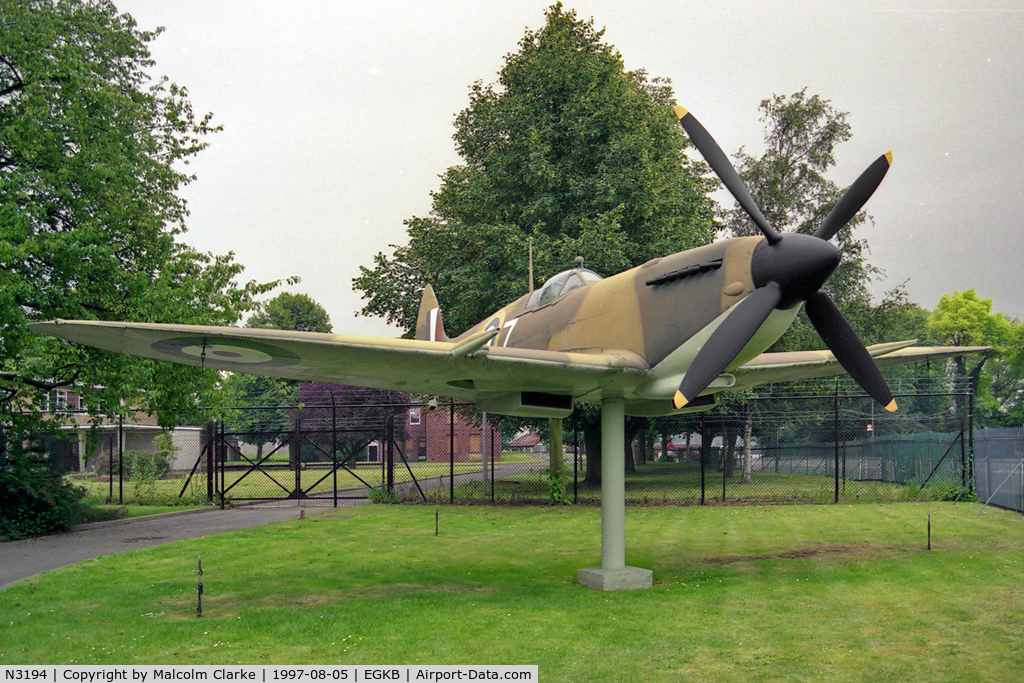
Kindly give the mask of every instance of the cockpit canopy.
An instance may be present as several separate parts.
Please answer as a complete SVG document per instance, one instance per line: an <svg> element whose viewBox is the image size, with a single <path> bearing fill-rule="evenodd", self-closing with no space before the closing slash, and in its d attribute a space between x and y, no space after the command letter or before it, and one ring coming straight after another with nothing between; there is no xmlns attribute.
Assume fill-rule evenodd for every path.
<svg viewBox="0 0 1024 683"><path fill-rule="evenodd" d="M551 277L538 289L531 294L526 306L527 310L549 304L561 296L576 288L602 280L601 276L585 268L577 268L561 272Z"/></svg>

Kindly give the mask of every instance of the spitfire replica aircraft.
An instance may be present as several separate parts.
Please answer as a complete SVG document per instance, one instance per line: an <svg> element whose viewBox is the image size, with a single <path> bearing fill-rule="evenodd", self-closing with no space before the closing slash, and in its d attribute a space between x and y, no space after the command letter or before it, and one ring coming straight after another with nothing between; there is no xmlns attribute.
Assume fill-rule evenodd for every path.
<svg viewBox="0 0 1024 683"><path fill-rule="evenodd" d="M715 405L717 394L775 382L832 375L846 370L869 395L891 412L897 405L878 367L964 354L978 349L960 347L917 347L912 341L865 346L822 288L840 261L840 250L829 241L867 202L889 168L891 155L880 156L854 183L813 235L778 232L763 216L726 155L699 122L682 107L675 108L679 121L707 162L758 227L762 236L729 239L656 259L606 279L576 264L454 339L446 335L436 297L429 286L423 291L415 339L384 339L318 333L164 324L58 320L33 325L36 331L75 342L127 354L221 370L336 383L471 400L483 411L517 416L558 418L570 415L575 402L599 402L602 407L602 567L579 570L580 582L600 590L651 586L651 571L625 565L623 415L653 416L706 410ZM802 305L829 351L765 353L794 320Z"/></svg>

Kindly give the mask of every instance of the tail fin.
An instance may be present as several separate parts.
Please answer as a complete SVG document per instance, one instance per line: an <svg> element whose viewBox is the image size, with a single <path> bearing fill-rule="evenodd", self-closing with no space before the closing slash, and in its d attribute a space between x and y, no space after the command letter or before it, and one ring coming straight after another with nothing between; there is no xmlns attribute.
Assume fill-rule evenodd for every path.
<svg viewBox="0 0 1024 683"><path fill-rule="evenodd" d="M418 313L415 338L419 340L438 341L450 341L445 332L440 308L432 287L428 284L424 289Z"/></svg>

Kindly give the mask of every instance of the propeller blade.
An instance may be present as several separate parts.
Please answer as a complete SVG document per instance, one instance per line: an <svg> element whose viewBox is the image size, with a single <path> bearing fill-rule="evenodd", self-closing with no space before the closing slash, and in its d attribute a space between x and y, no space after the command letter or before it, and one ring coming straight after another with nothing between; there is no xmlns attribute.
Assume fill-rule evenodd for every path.
<svg viewBox="0 0 1024 683"><path fill-rule="evenodd" d="M825 240L829 240L853 218L870 198L882 181L892 163L892 152L887 152L870 165L849 188L833 209L826 217L813 235Z"/></svg>
<svg viewBox="0 0 1024 683"><path fill-rule="evenodd" d="M772 282L756 290L736 305L735 309L711 335L697 354L685 375L673 399L674 406L677 410L682 408L707 388L714 379L726 369L752 338L781 300L781 288L777 283Z"/></svg>
<svg viewBox="0 0 1024 683"><path fill-rule="evenodd" d="M897 409L896 402L879 369L862 342L850 324L825 292L819 291L806 300L805 309L813 325L827 346L842 366L866 393L886 408L891 413Z"/></svg>
<svg viewBox="0 0 1024 683"><path fill-rule="evenodd" d="M696 118L683 107L677 106L673 108L682 127L712 169L740 205L744 209L771 245L781 240L781 234L771 226L761 212L738 173L720 146Z"/></svg>

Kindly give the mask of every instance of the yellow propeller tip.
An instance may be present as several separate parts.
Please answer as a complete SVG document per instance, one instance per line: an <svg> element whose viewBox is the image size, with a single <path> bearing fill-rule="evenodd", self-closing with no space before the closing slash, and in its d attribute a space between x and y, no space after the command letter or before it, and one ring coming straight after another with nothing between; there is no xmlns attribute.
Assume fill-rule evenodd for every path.
<svg viewBox="0 0 1024 683"><path fill-rule="evenodd" d="M681 106L677 105L673 107L674 114L676 114L677 118L681 120L683 118L689 113L687 109Z"/></svg>
<svg viewBox="0 0 1024 683"><path fill-rule="evenodd" d="M673 400L673 404L676 410L681 409L687 405L689 401L680 391L676 391Z"/></svg>
<svg viewBox="0 0 1024 683"><path fill-rule="evenodd" d="M887 161L891 167L893 159L893 155L892 151L888 151L884 156L886 157Z"/></svg>
<svg viewBox="0 0 1024 683"><path fill-rule="evenodd" d="M895 399L893 399L889 404L885 406L885 410L889 412L895 412L898 408Z"/></svg>

